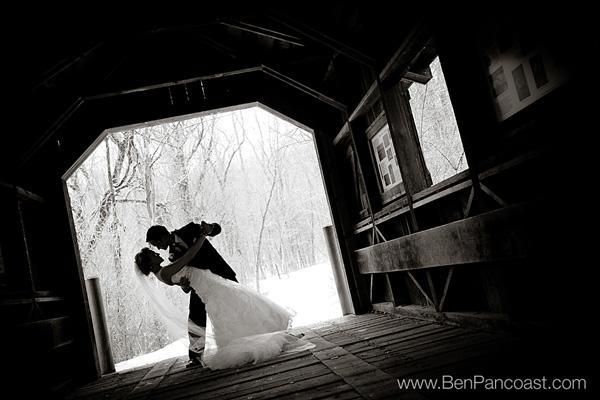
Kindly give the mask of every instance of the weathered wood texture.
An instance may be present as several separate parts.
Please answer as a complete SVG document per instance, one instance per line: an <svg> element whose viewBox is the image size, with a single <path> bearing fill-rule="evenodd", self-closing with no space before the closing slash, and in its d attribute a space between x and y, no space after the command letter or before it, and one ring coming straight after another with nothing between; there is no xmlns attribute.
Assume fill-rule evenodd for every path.
<svg viewBox="0 0 600 400"><path fill-rule="evenodd" d="M448 224L402 237L355 251L361 273L375 273L399 271L484 262L515 259L524 257L530 252L532 229L531 205L514 205Z"/></svg>
<svg viewBox="0 0 600 400"><path fill-rule="evenodd" d="M208 399L276 399L287 398L310 399L384 399L435 398L441 392L421 390L399 390L398 381L410 377L440 377L444 374L491 373L510 373L506 366L516 362L522 366L522 360L515 360L515 355L534 361L530 353L531 347L526 347L512 334L469 329L411 317L400 317L387 314L366 314L359 316L352 315L303 328L295 328L294 332L304 332L306 338L316 345L312 350L280 357L260 364L219 371L211 371L200 367L185 368L185 358L167 360L146 368L108 375L98 381L78 389L68 399L140 398L181 399L189 398Z"/></svg>

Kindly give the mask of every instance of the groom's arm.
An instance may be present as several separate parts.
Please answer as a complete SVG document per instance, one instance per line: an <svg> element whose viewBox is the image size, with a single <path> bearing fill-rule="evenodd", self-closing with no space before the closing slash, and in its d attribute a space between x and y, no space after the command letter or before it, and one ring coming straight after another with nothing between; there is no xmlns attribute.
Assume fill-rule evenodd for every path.
<svg viewBox="0 0 600 400"><path fill-rule="evenodd" d="M172 285L171 277L187 264L195 256L202 245L206 239L206 235L209 230L207 224L202 223L201 228L200 235L196 241L190 247L183 256L171 264L170 264L161 268L157 275L160 275L160 279L167 284Z"/></svg>
<svg viewBox="0 0 600 400"><path fill-rule="evenodd" d="M181 228L179 232L185 232L186 235L190 236L195 239L197 237L201 234L201 227L199 223L190 222L190 223ZM211 237L218 235L222 230L221 226L217 223L211 223L207 225L212 227L211 231L206 235ZM207 224L204 221L202 222Z"/></svg>
<svg viewBox="0 0 600 400"><path fill-rule="evenodd" d="M200 236L201 232L201 228L200 224L193 222L189 223L178 230L180 238L181 237L187 243L188 241L192 241L199 236Z"/></svg>

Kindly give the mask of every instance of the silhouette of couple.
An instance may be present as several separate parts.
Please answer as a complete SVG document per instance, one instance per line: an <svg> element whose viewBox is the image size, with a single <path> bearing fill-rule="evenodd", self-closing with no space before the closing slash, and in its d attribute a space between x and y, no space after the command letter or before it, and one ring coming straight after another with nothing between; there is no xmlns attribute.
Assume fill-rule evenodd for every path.
<svg viewBox="0 0 600 400"><path fill-rule="evenodd" d="M209 224L203 221L199 224L192 222L179 229L171 231L160 225L151 226L147 232L146 241L162 251L168 249L170 265L160 266L164 259L157 253L148 248L142 249L135 257L136 266L143 275L148 276L151 272L162 282L168 285L180 285L185 292L190 294L188 326L190 366L202 364L213 369L221 369L266 360L285 352L298 351L311 348L313 345L286 332L291 325L293 313L253 290L238 283L235 272L206 238L218 235L222 230L220 224ZM206 336L207 312L212 324L216 348L205 349Z"/></svg>

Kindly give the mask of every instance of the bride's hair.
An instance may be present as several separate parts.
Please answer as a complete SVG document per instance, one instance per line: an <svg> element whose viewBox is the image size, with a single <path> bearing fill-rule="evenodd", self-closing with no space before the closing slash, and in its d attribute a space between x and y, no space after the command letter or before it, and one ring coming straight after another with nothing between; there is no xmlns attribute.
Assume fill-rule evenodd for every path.
<svg viewBox="0 0 600 400"><path fill-rule="evenodd" d="M150 257L156 253L146 247L140 250L140 252L136 254L135 258L135 262L137 266L144 275L148 275L151 271L150 267L151 265Z"/></svg>

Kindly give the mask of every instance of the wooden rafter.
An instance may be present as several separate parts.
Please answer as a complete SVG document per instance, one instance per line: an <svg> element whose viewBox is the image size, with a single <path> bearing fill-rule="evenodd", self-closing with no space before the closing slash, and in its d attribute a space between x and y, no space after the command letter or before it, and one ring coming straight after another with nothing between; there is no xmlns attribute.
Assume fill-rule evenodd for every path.
<svg viewBox="0 0 600 400"><path fill-rule="evenodd" d="M370 68L376 67L376 60L372 57L340 41L333 38L306 24L294 20L287 16L282 15L278 13L272 12L268 17L287 28L308 39L346 56L355 61Z"/></svg>
<svg viewBox="0 0 600 400"><path fill-rule="evenodd" d="M303 47L304 45L300 38L287 34L270 29L266 28L260 26L239 21L223 20L219 22L220 24L235 29L241 30L287 43L297 46Z"/></svg>

